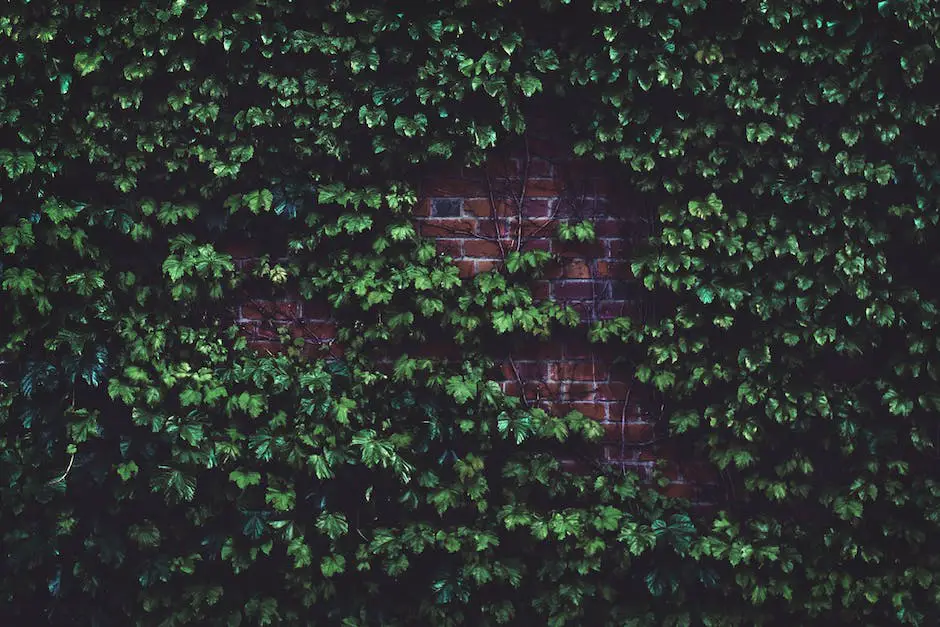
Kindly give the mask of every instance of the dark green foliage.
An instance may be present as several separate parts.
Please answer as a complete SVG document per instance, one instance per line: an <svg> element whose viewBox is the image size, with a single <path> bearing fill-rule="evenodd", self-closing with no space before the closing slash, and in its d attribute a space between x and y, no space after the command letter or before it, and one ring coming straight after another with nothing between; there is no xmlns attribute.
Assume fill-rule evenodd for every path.
<svg viewBox="0 0 940 627"><path fill-rule="evenodd" d="M0 427L0 521L5 567L0 576L0 615L11 625L331 625L494 624L651 625L934 624L940 614L940 587L938 449L938 131L936 95L939 10L935 2L533 2L430 2L396 12L383 3L205 2L13 2L0 9ZM490 149L524 132L531 112L562 111L574 152L607 163L660 210L657 230L632 269L659 307L656 319L604 322L592 331L596 341L621 343L640 379L663 391L676 444L705 452L735 487L725 509L700 522L632 476L564 474L552 454L597 435L598 425L576 414L555 418L502 395L487 376L486 344L504 332L544 335L573 320L564 306L533 304L522 284L542 259L519 256L503 270L464 280L407 221L422 166L451 159L480 164ZM227 322L232 301L261 288L330 302L339 313L344 360L313 359L294 345L281 355L257 355ZM246 276L223 250L233 235L253 238L270 254ZM455 338L464 359L442 363L409 356L433 335ZM591 239L590 222L563 226L562 239Z"/></svg>

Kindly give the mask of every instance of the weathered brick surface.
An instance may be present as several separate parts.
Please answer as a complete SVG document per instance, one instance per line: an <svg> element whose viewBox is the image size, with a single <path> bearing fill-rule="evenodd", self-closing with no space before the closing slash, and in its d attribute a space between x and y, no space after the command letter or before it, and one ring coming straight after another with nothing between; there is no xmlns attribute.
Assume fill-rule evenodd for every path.
<svg viewBox="0 0 940 627"><path fill-rule="evenodd" d="M584 327L597 320L636 313L638 292L632 280L629 255L635 241L643 236L637 214L626 199L614 193L615 182L598 175L596 167L560 158L555 145L530 141L528 157L518 154L496 159L484 168L430 172L421 189L422 198L412 214L419 233L436 240L438 252L451 256L465 278L500 267L506 254L514 250L546 250L558 256L531 285L534 298L567 302L579 312ZM626 374L617 368L609 351L586 341L584 330L550 342L531 342L504 357L502 389L555 412L578 411L601 422L606 433L599 459L644 474L663 453L654 446L657 442L656 418ZM277 324L295 324L292 334L337 357L343 349L331 343L334 327L323 304L288 302L255 302L242 304L238 319L257 348L273 349ZM714 472L703 464L690 462L671 466L670 494L703 500L697 486L718 483ZM589 243L559 241L556 236L559 220L592 220L598 239ZM453 357L453 346L427 346L421 352L428 356ZM238 251L245 259L251 255L246 251Z"/></svg>

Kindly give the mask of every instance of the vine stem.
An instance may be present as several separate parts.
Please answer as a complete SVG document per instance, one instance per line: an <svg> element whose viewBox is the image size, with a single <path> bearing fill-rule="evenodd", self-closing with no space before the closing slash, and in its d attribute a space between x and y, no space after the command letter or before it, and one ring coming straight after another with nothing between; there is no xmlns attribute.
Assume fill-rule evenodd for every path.
<svg viewBox="0 0 940 627"><path fill-rule="evenodd" d="M525 158L521 178L521 188L519 197L515 198L517 209L517 225L516 252L520 252L522 245L523 222L524 206L526 201L528 177L531 163L531 157L528 138L524 133L523 138L525 149Z"/></svg>
<svg viewBox="0 0 940 627"><path fill-rule="evenodd" d="M48 481L47 485L51 486L60 483L66 479L73 465L75 457L75 453L72 453L67 467L63 474L59 477L55 479Z"/></svg>
<svg viewBox="0 0 940 627"><path fill-rule="evenodd" d="M509 357L509 362L512 369L518 385L520 386L520 396L526 408L529 409L530 407L525 391L524 387L524 383L519 372L514 360L510 353Z"/></svg>
<svg viewBox="0 0 940 627"><path fill-rule="evenodd" d="M496 204L492 183L489 172L484 165L484 173L486 178L487 190L490 203L490 208L491 220L494 226L494 230L496 234L496 240L500 253L500 257L505 264L506 254L502 239L502 231L497 213Z"/></svg>

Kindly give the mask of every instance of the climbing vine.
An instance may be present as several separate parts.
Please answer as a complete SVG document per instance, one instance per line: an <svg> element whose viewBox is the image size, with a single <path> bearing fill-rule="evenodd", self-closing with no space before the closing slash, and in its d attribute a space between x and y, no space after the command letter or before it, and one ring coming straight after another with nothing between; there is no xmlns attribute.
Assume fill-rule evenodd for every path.
<svg viewBox="0 0 940 627"><path fill-rule="evenodd" d="M928 543L940 524L937 357L938 181L936 83L939 12L935 2L484 1L430 2L396 9L379 2L259 0L218 3L151 0L130 4L13 0L0 9L0 497L4 560L0 606L12 624L433 625L479 624L624 625L930 624L940 611L940 556ZM648 306L644 315L593 321L591 339L621 353L638 381L659 392L672 446L709 459L733 487L733 498L706 512L660 494L657 482L595 466L581 475L563 470L560 456L590 457L601 427L578 413L557 416L499 389L492 346L513 335L548 337L580 321L570 306L533 298L527 281L552 259L516 244L491 271L467 278L416 231L410 217L425 167L445 163L474 166L548 115L574 155L608 166L657 215L647 242L629 259ZM254 351L232 317L235 301L272 296L328 305L338 326L335 344L284 334L278 351ZM228 245L245 239L263 253L251 267L237 265ZM569 220L556 233L562 239L591 240L591 220ZM421 349L445 339L456 356L432 360Z"/></svg>

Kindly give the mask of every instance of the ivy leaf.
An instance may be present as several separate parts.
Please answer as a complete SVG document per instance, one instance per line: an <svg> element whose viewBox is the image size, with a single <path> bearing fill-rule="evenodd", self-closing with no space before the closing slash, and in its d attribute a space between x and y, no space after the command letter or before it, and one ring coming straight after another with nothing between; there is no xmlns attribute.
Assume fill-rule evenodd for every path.
<svg viewBox="0 0 940 627"><path fill-rule="evenodd" d="M272 487L268 487L265 496L265 502L271 505L278 511L288 511L294 508L296 500L296 496L293 490L289 489L282 490L276 489Z"/></svg>
<svg viewBox="0 0 940 627"><path fill-rule="evenodd" d="M457 403L462 405L466 403L476 395L477 391L477 382L465 378L461 376L452 376L447 381L445 388L448 393L455 399Z"/></svg>
<svg viewBox="0 0 940 627"><path fill-rule="evenodd" d="M270 190L266 189L251 191L243 197L246 205L252 212L256 214L262 211L269 211L273 205L274 195Z"/></svg>
<svg viewBox="0 0 940 627"><path fill-rule="evenodd" d="M265 529L264 521L259 512L250 512L247 516L242 532L246 537L257 540L262 537Z"/></svg>
<svg viewBox="0 0 940 627"><path fill-rule="evenodd" d="M346 518L343 514L330 512L323 512L317 519L316 525L317 529L328 536L331 540L335 540L348 532L348 522Z"/></svg>
<svg viewBox="0 0 940 627"><path fill-rule="evenodd" d="M715 296L714 292L710 287L706 286L702 286L697 289L696 293L703 304L709 304L713 301Z"/></svg>
<svg viewBox="0 0 940 627"><path fill-rule="evenodd" d="M244 489L249 486L260 485L261 479L261 473L253 471L234 470L229 473L229 480L234 482L240 489Z"/></svg>
<svg viewBox="0 0 940 627"><path fill-rule="evenodd" d="M96 70L104 59L104 56L100 53L80 52L75 55L73 63L75 69L79 71L79 76L84 76Z"/></svg>
<svg viewBox="0 0 940 627"><path fill-rule="evenodd" d="M542 90L542 83L540 79L534 76L526 75L518 79L519 86L526 97L531 97L537 92Z"/></svg>
<svg viewBox="0 0 940 627"><path fill-rule="evenodd" d="M302 536L298 536L291 541L287 549L287 555L294 559L294 568L303 568L313 564L313 557L311 549Z"/></svg>
<svg viewBox="0 0 940 627"><path fill-rule="evenodd" d="M121 477L122 481L127 481L137 474L139 470L138 465L133 461L129 461L129 462L118 465L116 469L119 476Z"/></svg>
<svg viewBox="0 0 940 627"><path fill-rule="evenodd" d="M335 554L331 554L322 558L321 563L321 571L325 577L332 577L337 574L344 572L346 565L346 561L344 556Z"/></svg>
<svg viewBox="0 0 940 627"><path fill-rule="evenodd" d="M162 466L154 475L151 481L151 486L154 491L162 491L165 497L172 502L186 501L190 501L194 498L196 491L196 479L188 475L177 469Z"/></svg>

